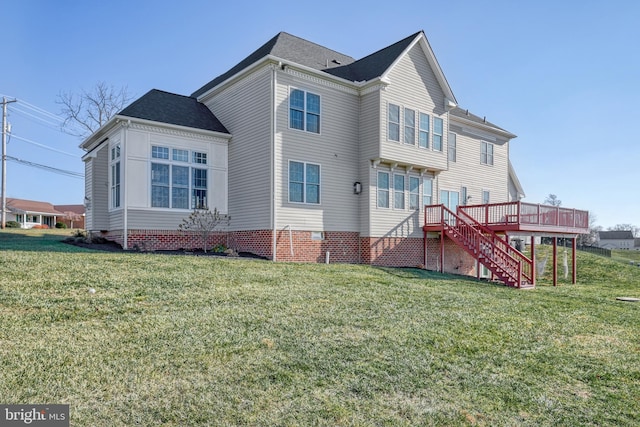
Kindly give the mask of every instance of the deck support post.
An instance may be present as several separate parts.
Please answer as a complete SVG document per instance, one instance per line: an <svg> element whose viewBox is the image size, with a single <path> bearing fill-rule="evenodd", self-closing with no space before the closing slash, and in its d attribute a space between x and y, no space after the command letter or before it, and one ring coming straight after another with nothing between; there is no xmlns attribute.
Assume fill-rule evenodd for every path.
<svg viewBox="0 0 640 427"><path fill-rule="evenodd" d="M536 263L535 248L535 237L533 234L531 237L531 252L532 268L531 275L532 281L532 285L536 286L537 267Z"/></svg>
<svg viewBox="0 0 640 427"><path fill-rule="evenodd" d="M577 282L577 253L576 255L577 247L577 237L572 238L572 284L576 284Z"/></svg>
<svg viewBox="0 0 640 427"><path fill-rule="evenodd" d="M553 269L552 267L553 275L553 286L556 287L557 285L557 247L558 239L557 237L553 237Z"/></svg>
<svg viewBox="0 0 640 427"><path fill-rule="evenodd" d="M444 245L444 228L443 226L443 231L441 232L440 247L440 272L444 274L444 252L445 254Z"/></svg>

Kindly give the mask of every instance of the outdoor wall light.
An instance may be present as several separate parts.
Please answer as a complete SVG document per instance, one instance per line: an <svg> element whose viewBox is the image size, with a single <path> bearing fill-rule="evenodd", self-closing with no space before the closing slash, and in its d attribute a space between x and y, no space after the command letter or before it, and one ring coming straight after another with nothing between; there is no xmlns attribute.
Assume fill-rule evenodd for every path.
<svg viewBox="0 0 640 427"><path fill-rule="evenodd" d="M355 182L353 185L353 190L354 194L358 194L357 195L361 194L362 190L362 184L359 182Z"/></svg>

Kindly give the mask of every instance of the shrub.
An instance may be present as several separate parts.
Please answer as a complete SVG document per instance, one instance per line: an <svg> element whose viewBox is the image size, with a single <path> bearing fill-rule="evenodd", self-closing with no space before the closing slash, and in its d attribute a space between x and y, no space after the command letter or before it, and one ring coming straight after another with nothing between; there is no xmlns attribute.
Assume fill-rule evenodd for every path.
<svg viewBox="0 0 640 427"><path fill-rule="evenodd" d="M78 230L73 231L71 235L74 237L79 237L86 238L87 236L86 232L83 230L78 229Z"/></svg>
<svg viewBox="0 0 640 427"><path fill-rule="evenodd" d="M45 224L37 224L32 227L34 229L49 229L49 226Z"/></svg>
<svg viewBox="0 0 640 427"><path fill-rule="evenodd" d="M208 238L218 226L229 224L230 218L228 215L221 215L216 207L212 212L207 208L198 210L196 208L179 226L179 230L184 231L190 231L194 232L200 236L202 243L202 248L205 253L207 252L207 244Z"/></svg>
<svg viewBox="0 0 640 427"><path fill-rule="evenodd" d="M22 226L16 221L6 221L5 226L7 228L19 228Z"/></svg>
<svg viewBox="0 0 640 427"><path fill-rule="evenodd" d="M60 229L66 229L67 227L67 225L65 223L61 222L56 222L55 227L55 228Z"/></svg>

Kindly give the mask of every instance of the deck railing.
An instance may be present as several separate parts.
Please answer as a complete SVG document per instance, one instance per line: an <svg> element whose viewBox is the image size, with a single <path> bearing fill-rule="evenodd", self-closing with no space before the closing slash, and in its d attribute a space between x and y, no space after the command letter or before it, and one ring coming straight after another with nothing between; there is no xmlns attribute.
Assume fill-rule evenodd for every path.
<svg viewBox="0 0 640 427"><path fill-rule="evenodd" d="M533 225L541 227L551 227L588 230L589 226L588 212L580 210L552 206L519 202L509 202L507 203L502 203L482 205L459 206L459 208L480 223L486 226L527 225Z"/></svg>

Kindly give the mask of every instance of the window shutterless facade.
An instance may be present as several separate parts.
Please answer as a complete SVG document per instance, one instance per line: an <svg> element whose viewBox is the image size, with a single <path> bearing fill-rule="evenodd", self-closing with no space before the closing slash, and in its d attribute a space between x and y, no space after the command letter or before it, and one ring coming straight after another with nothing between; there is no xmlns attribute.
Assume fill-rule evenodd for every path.
<svg viewBox="0 0 640 427"><path fill-rule="evenodd" d="M423 205L427 206L433 204L433 179L430 177L424 177L423 180Z"/></svg>
<svg viewBox="0 0 640 427"><path fill-rule="evenodd" d="M120 160L121 156L121 147L119 143L111 147L110 158L111 162L110 179L111 199L110 204L110 208L119 208L121 203L121 164Z"/></svg>
<svg viewBox="0 0 640 427"><path fill-rule="evenodd" d="M289 161L289 202L297 203L320 204L320 165L305 162Z"/></svg>
<svg viewBox="0 0 640 427"><path fill-rule="evenodd" d="M385 172L378 171L377 176L377 206L381 208L389 208L389 186L390 182L389 177L389 173Z"/></svg>
<svg viewBox="0 0 640 427"><path fill-rule="evenodd" d="M394 209L405 209L405 176L396 174L394 176Z"/></svg>
<svg viewBox="0 0 640 427"><path fill-rule="evenodd" d="M428 114L420 113L419 116L419 147L424 148L429 148L429 143L430 121L430 117Z"/></svg>
<svg viewBox="0 0 640 427"><path fill-rule="evenodd" d="M482 141L481 144L481 164L492 165L494 164L494 148L493 144L486 142Z"/></svg>
<svg viewBox="0 0 640 427"><path fill-rule="evenodd" d="M392 141L400 141L400 107L397 105L389 103L388 106L388 139Z"/></svg>
<svg viewBox="0 0 640 427"><path fill-rule="evenodd" d="M419 209L420 205L419 201L420 191L420 178L411 176L409 179L409 208L413 210Z"/></svg>
<svg viewBox="0 0 640 427"><path fill-rule="evenodd" d="M451 162L456 162L457 160L457 147L456 134L454 133L449 133L448 136L448 160Z"/></svg>
<svg viewBox="0 0 640 427"><path fill-rule="evenodd" d="M404 110L404 141L406 144L415 145L415 111L406 107Z"/></svg>
<svg viewBox="0 0 640 427"><path fill-rule="evenodd" d="M189 150L175 149L159 146L152 146L151 155L152 159L151 166L151 206L161 208L184 209L201 209L207 207L208 184L207 169L199 166L207 164L207 153L192 151L190 156Z"/></svg>
<svg viewBox="0 0 640 427"><path fill-rule="evenodd" d="M443 121L441 118L435 117L433 119L433 149L436 151L443 151Z"/></svg>
<svg viewBox="0 0 640 427"><path fill-rule="evenodd" d="M314 133L320 133L320 96L300 89L291 89L289 101L290 109L289 124L290 128L301 130Z"/></svg>
<svg viewBox="0 0 640 427"><path fill-rule="evenodd" d="M485 204L489 204L490 202L490 192L486 190L485 189L482 193L482 203Z"/></svg>

